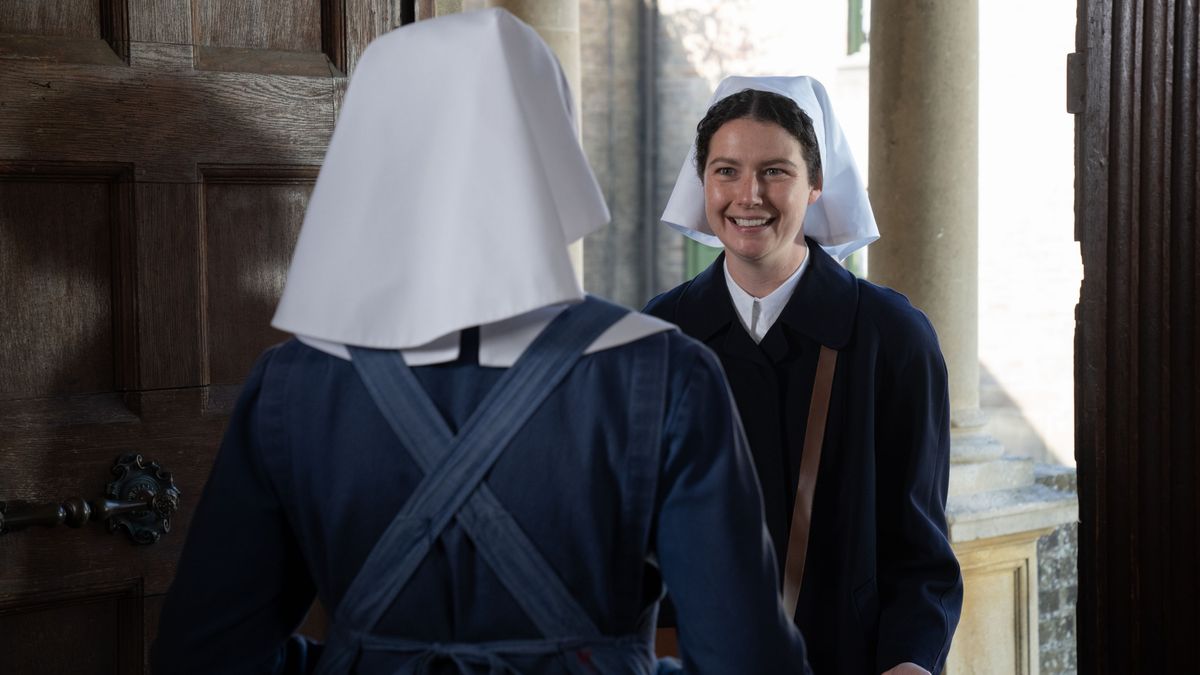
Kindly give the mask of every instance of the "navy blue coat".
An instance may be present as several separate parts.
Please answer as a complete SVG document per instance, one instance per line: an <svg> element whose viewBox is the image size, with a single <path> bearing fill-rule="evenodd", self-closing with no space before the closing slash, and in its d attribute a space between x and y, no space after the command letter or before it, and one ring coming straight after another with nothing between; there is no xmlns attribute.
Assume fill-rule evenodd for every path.
<svg viewBox="0 0 1200 675"><path fill-rule="evenodd" d="M804 633L814 673L876 674L909 660L937 674L943 665L959 616L962 597L960 570L946 535L945 506L949 466L949 418L946 368L931 323L900 294L853 277L810 239L807 244L811 261L777 322L756 346L736 316L723 273L724 255L693 279L653 299L644 311L676 324L717 352L729 380L747 435L762 488L768 525L782 571L818 354L821 344L839 351L815 495L806 569L795 621Z"/></svg>
<svg viewBox="0 0 1200 675"><path fill-rule="evenodd" d="M554 568L604 634L623 637L651 624L665 578L687 618L680 631L689 673L805 673L803 642L779 606L772 552L752 463L719 365L708 349L672 330L583 357L503 453L485 481ZM351 363L291 340L265 353L248 378L192 522L178 572L165 603L153 658L155 673L271 673L283 668L290 636L316 595L326 608L335 609L374 543L424 476L378 410ZM535 639L541 636L456 523L444 533L377 627L378 633L440 643ZM632 390L634 356L651 349L667 358L665 400L659 401L663 432L648 484L644 468L627 461L635 410L648 402ZM503 371L463 362L412 369L451 427L459 428ZM356 672L395 672L395 663L362 661ZM559 666L529 663L527 672L564 672ZM649 484L653 495L634 494Z"/></svg>

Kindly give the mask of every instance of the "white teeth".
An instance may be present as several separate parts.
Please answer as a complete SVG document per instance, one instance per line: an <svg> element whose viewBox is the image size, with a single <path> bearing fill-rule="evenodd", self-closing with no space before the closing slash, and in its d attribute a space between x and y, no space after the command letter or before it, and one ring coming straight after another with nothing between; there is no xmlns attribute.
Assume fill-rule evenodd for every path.
<svg viewBox="0 0 1200 675"><path fill-rule="evenodd" d="M757 227L765 225L769 219L764 218L756 219L733 218L736 225L740 227Z"/></svg>

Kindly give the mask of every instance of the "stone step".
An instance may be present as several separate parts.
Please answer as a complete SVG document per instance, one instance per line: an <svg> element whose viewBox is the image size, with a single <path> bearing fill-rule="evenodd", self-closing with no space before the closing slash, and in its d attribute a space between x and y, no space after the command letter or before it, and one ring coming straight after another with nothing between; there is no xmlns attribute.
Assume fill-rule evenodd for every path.
<svg viewBox="0 0 1200 675"><path fill-rule="evenodd" d="M1072 467L1037 463L1035 467L1035 482L1062 492L1078 493L1078 489L1076 469Z"/></svg>
<svg viewBox="0 0 1200 675"><path fill-rule="evenodd" d="M1073 492L1062 492L1041 484L1033 484L1021 488L955 496L947 500L947 517L951 542L961 542L1053 527L1078 520L1078 498Z"/></svg>
<svg viewBox="0 0 1200 675"><path fill-rule="evenodd" d="M951 437L950 460L952 464L986 461L1002 457L1005 451L1003 445L989 434L977 432L952 432Z"/></svg>
<svg viewBox="0 0 1200 675"><path fill-rule="evenodd" d="M950 497L1026 487L1034 483L1034 463L1032 459L1012 456L1006 456L986 461L967 463L951 463L948 496Z"/></svg>

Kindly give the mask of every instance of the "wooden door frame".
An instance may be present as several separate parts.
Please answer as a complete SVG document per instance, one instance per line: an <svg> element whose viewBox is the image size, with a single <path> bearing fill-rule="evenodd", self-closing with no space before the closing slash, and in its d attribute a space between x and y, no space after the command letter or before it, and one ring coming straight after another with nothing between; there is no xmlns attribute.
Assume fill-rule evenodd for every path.
<svg viewBox="0 0 1200 675"><path fill-rule="evenodd" d="M1084 268L1076 330L1076 448L1080 503L1078 635L1079 670L1086 673L1187 672L1193 667L1200 587L1200 470L1196 447L1200 437L1200 314L1197 310L1197 288L1200 284L1200 246L1196 245L1200 187L1196 145L1200 142L1197 32L1198 0L1079 0L1076 54L1069 58L1068 108L1076 114L1076 239L1080 242Z"/></svg>

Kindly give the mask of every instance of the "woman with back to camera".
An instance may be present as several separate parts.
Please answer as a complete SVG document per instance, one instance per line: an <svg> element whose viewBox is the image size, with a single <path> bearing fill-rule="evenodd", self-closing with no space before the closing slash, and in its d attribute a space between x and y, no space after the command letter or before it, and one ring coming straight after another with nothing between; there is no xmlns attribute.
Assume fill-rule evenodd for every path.
<svg viewBox="0 0 1200 675"><path fill-rule="evenodd" d="M152 663L157 673L417 673L650 673L675 667L654 659L652 635L664 581L675 593L688 673L807 673L803 640L782 609L754 471L719 364L706 348L656 319L583 295L569 261L567 245L608 222L608 211L576 138L570 94L558 62L533 30L502 10L487 10L416 23L375 40L357 66L308 209L274 325L297 336L265 352L247 379L192 524L177 575L164 606ZM327 643L320 646L292 634L316 596L333 616Z"/></svg>

